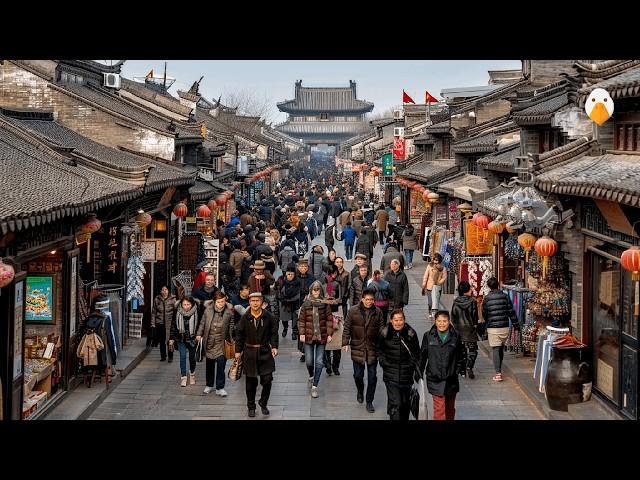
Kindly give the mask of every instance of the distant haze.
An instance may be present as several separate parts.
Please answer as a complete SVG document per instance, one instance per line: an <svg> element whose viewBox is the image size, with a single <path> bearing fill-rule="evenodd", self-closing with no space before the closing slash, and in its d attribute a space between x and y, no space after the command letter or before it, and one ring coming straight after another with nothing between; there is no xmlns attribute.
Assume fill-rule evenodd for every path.
<svg viewBox="0 0 640 480"><path fill-rule="evenodd" d="M303 86L348 86L350 80L357 81L357 98L375 103L374 115L401 104L403 88L418 103L424 103L425 90L441 100L440 91L447 88L488 85L488 70L521 69L521 60L471 60L467 61L423 60L410 61L390 60L356 60L352 61L306 60L168 60L167 76L177 78L170 91L174 96L177 89L186 90L203 75L204 77L200 85L200 93L210 100L222 96L222 103L225 104L225 97L239 91L253 92L260 101L268 98L274 104L268 118L276 123L286 120L286 114L278 111L275 103L294 98L294 81L301 79ZM164 60L127 60L121 72L126 78L143 77L153 68L155 76L162 76L164 68Z"/></svg>

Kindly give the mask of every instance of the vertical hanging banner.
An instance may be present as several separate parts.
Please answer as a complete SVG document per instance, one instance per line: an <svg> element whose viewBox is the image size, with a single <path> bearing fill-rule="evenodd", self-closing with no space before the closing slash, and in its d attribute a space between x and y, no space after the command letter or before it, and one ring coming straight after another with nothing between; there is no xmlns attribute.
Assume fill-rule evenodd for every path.
<svg viewBox="0 0 640 480"><path fill-rule="evenodd" d="M394 160L401 160L401 161L405 160L405 141L404 137L394 136L393 157Z"/></svg>
<svg viewBox="0 0 640 480"><path fill-rule="evenodd" d="M392 156L393 155L388 153L383 155L382 160L382 175L385 176L392 176L393 174L393 160L394 156ZM395 146L394 148L394 154L395 156Z"/></svg>

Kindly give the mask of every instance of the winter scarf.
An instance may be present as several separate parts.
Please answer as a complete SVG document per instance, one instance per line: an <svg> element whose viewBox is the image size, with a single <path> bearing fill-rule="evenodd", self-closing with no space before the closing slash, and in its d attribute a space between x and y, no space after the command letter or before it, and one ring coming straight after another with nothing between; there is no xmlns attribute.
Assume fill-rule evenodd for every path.
<svg viewBox="0 0 640 480"><path fill-rule="evenodd" d="M185 333L184 322L184 316L189 316L189 335L195 335L196 328L197 324L197 312L198 308L197 305L193 305L189 311L185 312L181 304L177 310L176 317L176 322L179 333Z"/></svg>

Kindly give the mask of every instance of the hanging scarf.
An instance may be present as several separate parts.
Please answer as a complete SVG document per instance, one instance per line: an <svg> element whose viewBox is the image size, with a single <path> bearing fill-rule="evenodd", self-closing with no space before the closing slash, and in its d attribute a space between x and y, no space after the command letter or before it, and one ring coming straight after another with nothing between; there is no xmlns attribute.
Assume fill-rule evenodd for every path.
<svg viewBox="0 0 640 480"><path fill-rule="evenodd" d="M320 320L319 309L322 304L323 304L322 300L318 299L311 299L311 303L313 307L312 317L313 331L313 339L317 340L321 340L320 324Z"/></svg>
<svg viewBox="0 0 640 480"><path fill-rule="evenodd" d="M185 312L181 304L177 310L176 317L176 321L178 330L181 334L185 332L184 321L184 316L189 316L189 334L194 336L197 320L197 305L193 305L189 311Z"/></svg>

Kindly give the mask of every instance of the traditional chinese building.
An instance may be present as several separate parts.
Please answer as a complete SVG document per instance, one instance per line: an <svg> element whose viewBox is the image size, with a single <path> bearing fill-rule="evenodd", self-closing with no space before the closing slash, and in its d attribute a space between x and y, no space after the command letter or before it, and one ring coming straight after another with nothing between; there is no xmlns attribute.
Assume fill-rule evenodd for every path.
<svg viewBox="0 0 640 480"><path fill-rule="evenodd" d="M303 141L308 144L323 144L336 145L350 138L365 132L369 127L365 121L365 114L372 111L374 107L373 103L357 99L356 90L356 82L350 80L349 87L302 87L302 80L295 82L295 98L291 100L286 100L277 104L279 110L290 115L287 121L277 126L276 130Z"/></svg>

